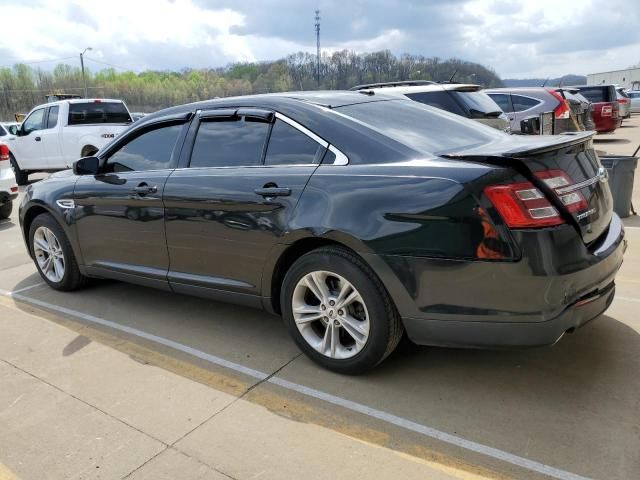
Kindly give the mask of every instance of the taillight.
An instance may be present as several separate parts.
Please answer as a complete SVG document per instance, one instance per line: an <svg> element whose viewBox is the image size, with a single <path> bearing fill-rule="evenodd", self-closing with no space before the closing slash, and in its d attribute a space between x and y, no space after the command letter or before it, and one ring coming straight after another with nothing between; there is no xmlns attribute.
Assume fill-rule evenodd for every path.
<svg viewBox="0 0 640 480"><path fill-rule="evenodd" d="M628 103L628 100L625 98L621 98L617 100L619 104L624 104Z"/></svg>
<svg viewBox="0 0 640 480"><path fill-rule="evenodd" d="M539 178L556 193L562 202L570 212L574 212L586 209L588 205L586 200L580 191L576 191L564 194L558 193L561 192L563 187L569 186L574 184L571 178L562 170L547 170L549 171L536 172L535 175Z"/></svg>
<svg viewBox="0 0 640 480"><path fill-rule="evenodd" d="M603 105L601 109L601 114L599 114L603 117L611 117L613 112L613 106L610 104L606 105Z"/></svg>
<svg viewBox="0 0 640 480"><path fill-rule="evenodd" d="M564 223L558 212L535 186L529 182L522 182L513 184L488 186L484 189L484 193L499 213L507 225L512 228L526 228L552 226Z"/></svg>
<svg viewBox="0 0 640 480"><path fill-rule="evenodd" d="M553 95L555 99L560 103L554 110L555 118L565 119L570 117L570 109L568 103L565 98L562 97L559 93L552 89L547 89L551 95Z"/></svg>
<svg viewBox="0 0 640 480"><path fill-rule="evenodd" d="M8 161L9 159L9 150L6 144L0 144L0 161Z"/></svg>

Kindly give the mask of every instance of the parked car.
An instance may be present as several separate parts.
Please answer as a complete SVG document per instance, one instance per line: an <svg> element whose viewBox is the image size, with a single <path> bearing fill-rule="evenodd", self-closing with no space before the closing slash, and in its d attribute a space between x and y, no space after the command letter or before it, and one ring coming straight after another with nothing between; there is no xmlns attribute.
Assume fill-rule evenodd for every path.
<svg viewBox="0 0 640 480"><path fill-rule="evenodd" d="M4 122L0 124L0 140L5 141L14 137L15 137L18 127L19 129L20 124L16 122Z"/></svg>
<svg viewBox="0 0 640 480"><path fill-rule="evenodd" d="M617 93L614 85L584 85L571 87L578 89L583 96L593 103L593 118L597 132L602 133L613 132L619 125L619 104L617 100Z"/></svg>
<svg viewBox="0 0 640 480"><path fill-rule="evenodd" d="M331 91L272 94L210 100L167 109L145 117L93 157L78 159L73 168L27 187L18 215L29 252L46 284L57 290L75 290L90 277L105 277L257 307L281 314L294 340L309 357L330 370L354 373L373 367L393 351L404 332L417 344L476 347L548 345L602 313L614 299L614 279L626 247L622 223L612 210L611 193L589 132L569 136L515 137L458 116L409 100L381 94Z"/></svg>
<svg viewBox="0 0 640 480"><path fill-rule="evenodd" d="M72 99L48 103L34 108L25 119L16 133L16 138L11 144L11 163L14 170L17 183L22 186L28 182L28 174L39 171L49 172L70 168L75 160L95 153L128 127L131 122L131 117L125 104L121 100L101 99Z"/></svg>
<svg viewBox="0 0 640 480"><path fill-rule="evenodd" d="M9 218L13 208L13 202L18 195L18 186L16 185L14 176L10 165L9 156L9 149L7 145L0 140L0 219L4 219Z"/></svg>
<svg viewBox="0 0 640 480"><path fill-rule="evenodd" d="M622 120L630 117L631 113L630 108L630 99L626 92L624 88L618 87L616 90L617 101L619 105L619 113L620 123L622 123Z"/></svg>
<svg viewBox="0 0 640 480"><path fill-rule="evenodd" d="M640 113L640 91L636 91L630 90L632 91L627 91L627 94L630 100L630 113Z"/></svg>
<svg viewBox="0 0 640 480"><path fill-rule="evenodd" d="M511 123L511 130L515 133L522 133L521 126L522 120L538 116L544 112L554 112L554 133L558 134L573 130L570 118L570 108L565 99L552 88L534 87L520 87L518 88L498 88L486 89L485 91L501 108L507 115Z"/></svg>
<svg viewBox="0 0 640 480"><path fill-rule="evenodd" d="M571 109L572 118L574 119L578 127L577 130L582 131L582 130L593 131L595 130L595 124L593 120L593 108L591 102L582 95L578 89L562 87L554 89L568 102Z"/></svg>
<svg viewBox="0 0 640 480"><path fill-rule="evenodd" d="M482 91L482 87L478 85L449 83L443 84L427 81L407 81L405 82L394 82L359 85L349 90L356 91L367 91L383 93L389 95L406 97L412 100L444 110L479 122L502 131L510 132L510 124L506 116L495 102Z"/></svg>

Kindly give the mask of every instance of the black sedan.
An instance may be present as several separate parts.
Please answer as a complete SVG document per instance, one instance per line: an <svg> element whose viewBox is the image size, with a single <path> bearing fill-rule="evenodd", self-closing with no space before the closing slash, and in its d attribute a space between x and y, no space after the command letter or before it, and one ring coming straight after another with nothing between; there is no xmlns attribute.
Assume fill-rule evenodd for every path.
<svg viewBox="0 0 640 480"><path fill-rule="evenodd" d="M621 220L614 214L607 179L588 133L547 137L513 137L455 115L414 102L366 92L308 92L219 99L167 109L141 119L95 156L79 160L73 168L28 187L20 208L20 221L27 246L43 279L54 289L71 290L81 287L89 277L109 278L261 308L282 315L294 340L304 352L321 365L339 372L359 372L377 365L394 350L404 333L417 344L469 347L547 346L602 313L614 298L614 282L626 244Z"/></svg>

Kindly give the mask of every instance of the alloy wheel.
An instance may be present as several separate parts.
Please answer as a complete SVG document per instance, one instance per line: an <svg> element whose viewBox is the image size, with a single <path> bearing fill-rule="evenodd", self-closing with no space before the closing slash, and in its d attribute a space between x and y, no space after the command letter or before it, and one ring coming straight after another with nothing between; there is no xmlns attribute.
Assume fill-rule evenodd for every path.
<svg viewBox="0 0 640 480"><path fill-rule="evenodd" d="M324 356L336 359L345 359L353 357L363 349L369 337L370 320L366 305L361 295L355 287L342 276L328 271L315 271L307 274L298 281L292 296L292 309L294 320L299 331L307 343Z"/></svg>
<svg viewBox="0 0 640 480"><path fill-rule="evenodd" d="M33 247L36 260L41 271L49 281L56 283L62 281L65 271L65 258L59 240L49 228L41 226L34 232L33 241Z"/></svg>

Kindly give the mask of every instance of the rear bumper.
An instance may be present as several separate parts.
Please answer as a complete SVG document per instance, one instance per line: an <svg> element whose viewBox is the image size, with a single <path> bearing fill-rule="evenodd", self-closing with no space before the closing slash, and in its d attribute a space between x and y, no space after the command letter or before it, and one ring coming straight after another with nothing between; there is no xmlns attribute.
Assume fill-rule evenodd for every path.
<svg viewBox="0 0 640 480"><path fill-rule="evenodd" d="M368 259L386 286L398 309L410 339L419 344L470 347L497 347L545 345L554 343L568 330L577 328L601 314L613 300L615 289L614 279L621 265L626 245L622 223L614 213L608 232L591 249L587 249L572 227L566 226L538 231L521 231L518 243L526 247L521 259L516 262L460 261L392 256Z"/></svg>

